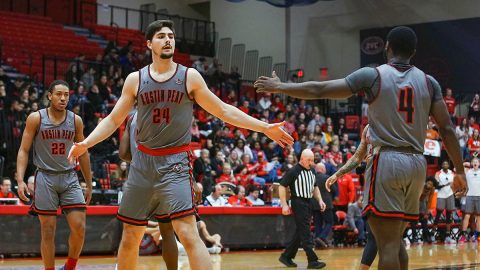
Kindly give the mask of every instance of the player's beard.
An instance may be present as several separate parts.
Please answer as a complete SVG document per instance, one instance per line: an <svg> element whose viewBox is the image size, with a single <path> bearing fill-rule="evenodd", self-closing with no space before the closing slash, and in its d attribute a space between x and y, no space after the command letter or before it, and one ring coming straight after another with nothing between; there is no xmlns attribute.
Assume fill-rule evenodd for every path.
<svg viewBox="0 0 480 270"><path fill-rule="evenodd" d="M160 56L161 59L169 59L173 57L173 53L167 53L169 54L165 53L161 53Z"/></svg>

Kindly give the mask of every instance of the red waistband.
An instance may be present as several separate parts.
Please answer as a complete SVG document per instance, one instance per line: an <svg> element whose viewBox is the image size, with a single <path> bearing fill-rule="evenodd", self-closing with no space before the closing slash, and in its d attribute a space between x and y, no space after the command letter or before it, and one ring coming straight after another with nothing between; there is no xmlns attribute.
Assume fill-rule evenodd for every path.
<svg viewBox="0 0 480 270"><path fill-rule="evenodd" d="M138 150L146 154L154 156L163 156L176 154L184 152L187 152L191 150L191 146L190 144L186 144L181 146L166 148L152 149L145 146L141 144L138 144Z"/></svg>

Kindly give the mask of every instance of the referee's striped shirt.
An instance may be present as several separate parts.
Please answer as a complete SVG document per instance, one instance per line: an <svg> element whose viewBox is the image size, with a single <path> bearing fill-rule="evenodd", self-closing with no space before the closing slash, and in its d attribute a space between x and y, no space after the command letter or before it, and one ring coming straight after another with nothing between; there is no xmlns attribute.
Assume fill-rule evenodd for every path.
<svg viewBox="0 0 480 270"><path fill-rule="evenodd" d="M292 198L302 198L309 199L313 197L313 192L316 185L316 177L315 173L313 169L306 169L298 163L288 171L285 174L281 179L280 184L285 187L290 187Z"/></svg>

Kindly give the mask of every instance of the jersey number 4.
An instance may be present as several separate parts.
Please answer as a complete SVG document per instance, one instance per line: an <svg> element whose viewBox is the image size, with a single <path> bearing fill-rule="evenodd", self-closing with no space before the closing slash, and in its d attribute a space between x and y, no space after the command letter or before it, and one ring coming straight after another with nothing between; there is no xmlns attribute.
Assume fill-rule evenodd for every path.
<svg viewBox="0 0 480 270"><path fill-rule="evenodd" d="M401 88L399 94L398 107L398 111L406 113L406 121L409 125L413 123L413 116L415 111L413 102L414 98L414 95L413 88L406 86L408 87Z"/></svg>
<svg viewBox="0 0 480 270"><path fill-rule="evenodd" d="M51 154L54 155L65 155L66 150L65 143L52 143L51 146Z"/></svg>

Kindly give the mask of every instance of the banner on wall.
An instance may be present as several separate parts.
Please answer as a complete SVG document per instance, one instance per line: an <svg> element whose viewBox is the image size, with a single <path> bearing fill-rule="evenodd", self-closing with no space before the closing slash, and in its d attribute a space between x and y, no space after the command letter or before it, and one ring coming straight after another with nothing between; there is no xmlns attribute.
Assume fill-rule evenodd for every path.
<svg viewBox="0 0 480 270"><path fill-rule="evenodd" d="M439 141L435 140L426 139L425 141L424 148L424 155L427 155L435 157L440 157L441 153L441 145Z"/></svg>

